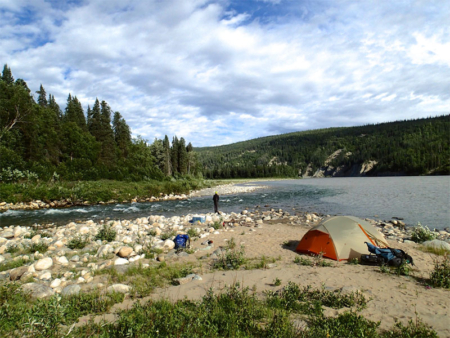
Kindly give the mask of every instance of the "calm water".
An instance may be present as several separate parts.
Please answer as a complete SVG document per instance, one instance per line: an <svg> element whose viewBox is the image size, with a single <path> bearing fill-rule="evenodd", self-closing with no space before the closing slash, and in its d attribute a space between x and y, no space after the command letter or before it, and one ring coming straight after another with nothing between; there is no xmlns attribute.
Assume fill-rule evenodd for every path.
<svg viewBox="0 0 450 338"><path fill-rule="evenodd" d="M267 205L274 208L281 208L292 213L294 208L298 211L307 211L335 215L350 215L388 220L397 217L403 218L407 225L415 225L419 222L432 228L442 229L450 226L450 176L434 176L432 177L391 177L369 178L340 178L289 180L244 184L248 185L265 185L270 188L251 193L235 195L222 195L219 209L225 212L239 212L246 208L253 208L258 205L263 208ZM150 203L117 204L101 206L75 207L71 208L29 211L8 211L0 215L0 226L43 224L51 223L62 224L77 220L126 219L148 216L153 214L169 216L193 213L205 213L213 211L212 195L181 201L170 201Z"/></svg>

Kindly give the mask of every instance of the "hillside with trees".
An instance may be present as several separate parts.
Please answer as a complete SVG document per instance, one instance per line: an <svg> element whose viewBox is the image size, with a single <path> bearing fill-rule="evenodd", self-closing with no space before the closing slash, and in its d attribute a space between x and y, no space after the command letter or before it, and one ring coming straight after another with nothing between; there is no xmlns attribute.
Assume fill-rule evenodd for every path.
<svg viewBox="0 0 450 338"><path fill-rule="evenodd" d="M86 113L77 97L69 93L64 111L63 112L52 94L47 94L43 86L36 92L37 100L23 79L15 80L10 68L5 64L0 81L0 182L15 182L23 180L65 180L69 181L106 179L124 181L164 180L165 178L201 175L201 170L191 143L186 144L184 138L173 137L171 143L167 135L163 140L155 139L152 144L141 138L132 139L130 129L120 112L114 112L105 100L96 99L92 106L88 106Z"/></svg>
<svg viewBox="0 0 450 338"><path fill-rule="evenodd" d="M373 176L450 174L450 115L436 117L344 128L333 128L292 133L255 139L228 145L213 147L195 148L203 165L203 174L207 178L295 177Z"/></svg>

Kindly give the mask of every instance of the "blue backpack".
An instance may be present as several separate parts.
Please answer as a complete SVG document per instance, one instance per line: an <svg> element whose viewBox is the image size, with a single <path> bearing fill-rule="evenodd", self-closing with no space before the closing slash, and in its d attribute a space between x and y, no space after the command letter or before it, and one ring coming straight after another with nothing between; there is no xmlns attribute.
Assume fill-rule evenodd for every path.
<svg viewBox="0 0 450 338"><path fill-rule="evenodd" d="M188 235L187 234L183 235L180 234L176 236L174 240L175 245L175 249L184 249L189 248L190 244L190 239Z"/></svg>

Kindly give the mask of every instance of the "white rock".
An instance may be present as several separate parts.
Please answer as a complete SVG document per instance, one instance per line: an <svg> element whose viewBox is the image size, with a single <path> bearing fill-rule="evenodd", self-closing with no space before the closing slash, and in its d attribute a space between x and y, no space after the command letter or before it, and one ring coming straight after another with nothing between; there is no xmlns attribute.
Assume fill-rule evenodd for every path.
<svg viewBox="0 0 450 338"><path fill-rule="evenodd" d="M57 278L58 279L53 280L50 285L50 287L54 289L60 286L61 284L61 279Z"/></svg>
<svg viewBox="0 0 450 338"><path fill-rule="evenodd" d="M90 232L90 228L85 226L84 226L79 229L79 233L83 235L86 234L88 234Z"/></svg>
<svg viewBox="0 0 450 338"><path fill-rule="evenodd" d="M110 293L114 292L121 293L126 293L130 291L131 287L127 285L123 284L114 284L107 288L107 292Z"/></svg>
<svg viewBox="0 0 450 338"><path fill-rule="evenodd" d="M450 244L444 241L443 241L435 239L434 240L422 242L424 243L421 244L427 247L432 247L438 249L444 249L450 251Z"/></svg>
<svg viewBox="0 0 450 338"><path fill-rule="evenodd" d="M165 239L164 246L164 247L170 250L174 249L175 245L175 244L172 240L168 239L166 241Z"/></svg>
<svg viewBox="0 0 450 338"><path fill-rule="evenodd" d="M42 271L44 272L40 274L39 277L40 280L50 280L51 278L51 272L49 271Z"/></svg>
<svg viewBox="0 0 450 338"><path fill-rule="evenodd" d="M124 237L122 241L124 244L128 244L133 243L133 239L131 237L127 236L125 237Z"/></svg>
<svg viewBox="0 0 450 338"><path fill-rule="evenodd" d="M124 265L129 264L129 261L127 259L123 258L118 258L114 261L114 265Z"/></svg>
<svg viewBox="0 0 450 338"><path fill-rule="evenodd" d="M69 264L69 263L68 259L64 256L60 256L62 257L58 257L56 258L57 264L59 264L65 266Z"/></svg>
<svg viewBox="0 0 450 338"><path fill-rule="evenodd" d="M142 252L143 248L143 246L139 244L138 244L134 246L134 252L136 252L138 254Z"/></svg>
<svg viewBox="0 0 450 338"><path fill-rule="evenodd" d="M38 271L49 269L53 264L53 262L52 258L48 257L47 257L37 261L34 266L34 268Z"/></svg>

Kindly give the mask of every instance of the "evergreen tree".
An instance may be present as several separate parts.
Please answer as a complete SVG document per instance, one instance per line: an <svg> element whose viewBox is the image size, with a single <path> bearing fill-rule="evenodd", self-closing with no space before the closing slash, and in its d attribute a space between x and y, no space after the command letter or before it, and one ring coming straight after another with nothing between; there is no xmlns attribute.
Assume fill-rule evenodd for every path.
<svg viewBox="0 0 450 338"><path fill-rule="evenodd" d="M39 91L36 91L37 94L39 94L38 97L38 104L42 107L46 107L48 103L47 100L46 96L47 96L46 92L44 88L41 83Z"/></svg>
<svg viewBox="0 0 450 338"><path fill-rule="evenodd" d="M126 157L128 153L128 149L131 142L131 134L130 129L126 122L119 112L115 112L113 119L113 129L115 142L117 146L122 157Z"/></svg>
<svg viewBox="0 0 450 338"><path fill-rule="evenodd" d="M178 144L178 162L179 172L183 175L187 174L187 170L188 162L187 153L185 141L183 137L181 137Z"/></svg>
<svg viewBox="0 0 450 338"><path fill-rule="evenodd" d="M60 120L62 116L61 111L61 110L54 97L52 94L49 94L48 104L48 108L52 110Z"/></svg>
<svg viewBox="0 0 450 338"><path fill-rule="evenodd" d="M10 85L14 84L14 79L12 75L11 69L5 63L2 74L2 78L1 79L7 84L5 85Z"/></svg>
<svg viewBox="0 0 450 338"><path fill-rule="evenodd" d="M163 172L165 176L171 176L172 174L172 167L171 154L170 143L169 139L167 135L165 135L165 137L163 141L163 146L164 158L163 156L164 161Z"/></svg>
<svg viewBox="0 0 450 338"><path fill-rule="evenodd" d="M88 112L89 130L89 131L96 139L96 140L101 142L101 131L102 127L101 122L101 118L100 103L98 99L97 98L90 114L90 116Z"/></svg>
<svg viewBox="0 0 450 338"><path fill-rule="evenodd" d="M179 172L178 155L179 146L178 145L178 138L175 136L174 135L172 143L171 156L172 169L173 175L174 175Z"/></svg>
<svg viewBox="0 0 450 338"><path fill-rule="evenodd" d="M101 109L100 117L101 127L100 140L102 144L101 158L101 162L107 165L113 165L115 161L115 146L114 133L111 124L111 109L104 99L101 103Z"/></svg>

